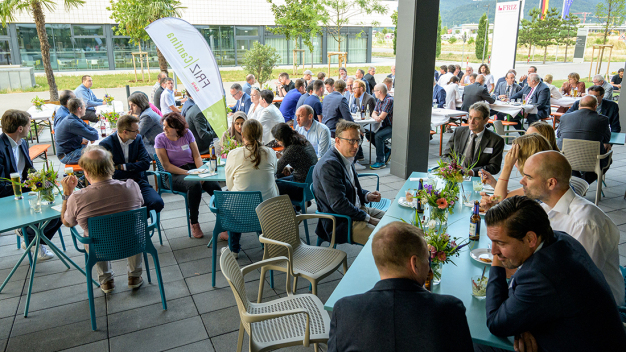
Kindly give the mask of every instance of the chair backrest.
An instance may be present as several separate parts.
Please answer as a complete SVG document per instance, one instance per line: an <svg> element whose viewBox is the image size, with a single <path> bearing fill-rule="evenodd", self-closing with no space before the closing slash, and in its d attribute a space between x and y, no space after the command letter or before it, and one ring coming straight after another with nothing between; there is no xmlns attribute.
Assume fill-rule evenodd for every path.
<svg viewBox="0 0 626 352"><path fill-rule="evenodd" d="M262 231L264 237L286 243L290 244L295 250L301 243L298 232L298 225L296 221L296 215L289 197L286 194L266 200L257 207L256 210ZM284 246L268 244L266 243L264 247L264 259L280 256L288 256L287 250Z"/></svg>
<svg viewBox="0 0 626 352"><path fill-rule="evenodd" d="M599 161L597 157L600 153L600 142L596 141L581 140L575 139L563 139L562 150L563 154L569 162L573 170L587 172L593 172L596 170L596 166Z"/></svg>
<svg viewBox="0 0 626 352"><path fill-rule="evenodd" d="M310 185L314 184L313 183L313 174L315 166L316 165L312 165L308 171L307 176L305 182L307 186L307 187L304 188L304 200L308 201L314 199L314 197L311 191Z"/></svg>
<svg viewBox="0 0 626 352"><path fill-rule="evenodd" d="M245 286L244 277L239 266L237 261L232 254L228 247L224 247L221 251L220 266L222 273L231 287L236 300L239 312L241 317L242 312L247 312L251 302L248 300ZM242 318L242 322L249 335L250 331L250 323L244 323Z"/></svg>
<svg viewBox="0 0 626 352"><path fill-rule="evenodd" d="M493 124L494 126L494 128L497 134L501 136L505 135L505 133L503 125L501 120L494 120Z"/></svg>
<svg viewBox="0 0 626 352"><path fill-rule="evenodd" d="M585 196L587 191L589 187L589 183L588 183L583 179L575 176L571 176L570 180L570 184L572 187L575 193L581 196Z"/></svg>
<svg viewBox="0 0 626 352"><path fill-rule="evenodd" d="M215 207L218 209L217 218L222 228L227 231L243 233L250 232L261 232L261 227L257 216L255 210L258 205L262 203L262 194L260 191L250 192L234 192L214 191L214 197Z"/></svg>
<svg viewBox="0 0 626 352"><path fill-rule="evenodd" d="M156 163L158 171L162 172L166 171L162 165L159 158L158 157L156 153L154 155L154 159Z"/></svg>
<svg viewBox="0 0 626 352"><path fill-rule="evenodd" d="M138 209L90 218L88 220L89 237L92 242L89 246L89 257L97 261L108 261L122 259L144 252L146 247L146 241L150 240L147 231L147 209L144 207Z"/></svg>

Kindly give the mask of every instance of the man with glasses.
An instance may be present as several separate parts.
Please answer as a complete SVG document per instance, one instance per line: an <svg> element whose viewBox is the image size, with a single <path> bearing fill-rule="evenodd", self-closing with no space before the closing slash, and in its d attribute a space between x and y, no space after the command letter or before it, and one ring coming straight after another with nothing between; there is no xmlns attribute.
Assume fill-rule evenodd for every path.
<svg viewBox="0 0 626 352"><path fill-rule="evenodd" d="M336 126L335 146L328 151L316 164L313 175L313 188L319 210L322 212L349 216L352 221L351 242L365 244L385 212L372 208L366 207L365 203L381 201L381 194L377 191L370 192L361 188L354 165L354 158L362 141L360 134L360 126L354 122L346 121L340 121ZM348 220L341 218L336 218L336 243L348 243ZM317 234L323 241L329 241L333 230L333 221L321 218L316 229Z"/></svg>
<svg viewBox="0 0 626 352"><path fill-rule="evenodd" d="M232 109L231 113L228 114L231 115L236 112L241 111L245 113L249 112L250 105L252 104L251 99L249 94L243 92L241 84L235 83L230 87L230 93L232 97L236 100L236 103Z"/></svg>
<svg viewBox="0 0 626 352"><path fill-rule="evenodd" d="M106 149L112 154L115 171L113 175L113 179L123 181L131 179L135 181L139 186L145 205L149 211L152 210L159 212L163 209L164 203L162 199L150 184L144 172L149 170L152 160L146 149L139 131L139 118L129 115L124 115L118 120L117 131L102 140L99 145Z"/></svg>

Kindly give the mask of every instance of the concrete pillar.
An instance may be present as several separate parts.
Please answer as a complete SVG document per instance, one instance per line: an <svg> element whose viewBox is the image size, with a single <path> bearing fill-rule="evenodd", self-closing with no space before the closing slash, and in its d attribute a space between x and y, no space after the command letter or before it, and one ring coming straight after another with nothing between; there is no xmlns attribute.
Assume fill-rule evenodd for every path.
<svg viewBox="0 0 626 352"><path fill-rule="evenodd" d="M619 97L618 104L620 109L619 113L620 119L620 126L622 126L622 132L626 132L626 94L622 93L621 94L621 90L622 90L626 89L623 87L620 89L620 95ZM626 81L623 81L622 84L623 86L626 82ZM626 71L626 66L625 69Z"/></svg>
<svg viewBox="0 0 626 352"><path fill-rule="evenodd" d="M391 174L407 179L412 172L426 172L428 167L429 139L434 72L436 55L436 46L439 6L439 0L420 0L418 1L398 1L398 11L396 76L394 100L394 110L391 164Z"/></svg>

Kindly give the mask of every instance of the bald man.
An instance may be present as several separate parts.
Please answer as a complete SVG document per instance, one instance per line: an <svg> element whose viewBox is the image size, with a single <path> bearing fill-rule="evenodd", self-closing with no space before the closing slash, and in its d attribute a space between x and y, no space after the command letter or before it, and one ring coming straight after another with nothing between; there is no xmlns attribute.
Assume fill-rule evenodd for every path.
<svg viewBox="0 0 626 352"><path fill-rule="evenodd" d="M596 108L598 102L595 96L591 95L587 95L580 100L580 106L579 110L565 114L561 117L559 126L557 130L557 143L559 148L563 150L563 139L574 139L600 142L600 153L605 154L611 147L609 143L611 136L610 125L607 117L597 113ZM583 178L589 183L594 182L597 178L596 172L586 172L574 171L572 175ZM608 159L603 159L600 164L605 173L608 168Z"/></svg>
<svg viewBox="0 0 626 352"><path fill-rule="evenodd" d="M408 224L396 221L381 228L372 238L372 252L381 280L369 291L363 294L341 298L334 306L327 351L376 351L380 352L393 351L473 351L472 343L463 303L453 296L432 294L423 288L429 269L429 252L422 230Z"/></svg>
<svg viewBox="0 0 626 352"><path fill-rule="evenodd" d="M554 151L546 151L535 154L529 158L524 165L524 173L521 181L526 197L542 201L541 205L547 213L553 230L565 232L573 237L581 243L593 261L603 274L612 292L618 306L622 306L624 302L624 280L619 268L619 258L618 245L620 237L620 233L617 227L603 211L591 202L574 193L570 185L571 166L565 157L561 153Z"/></svg>

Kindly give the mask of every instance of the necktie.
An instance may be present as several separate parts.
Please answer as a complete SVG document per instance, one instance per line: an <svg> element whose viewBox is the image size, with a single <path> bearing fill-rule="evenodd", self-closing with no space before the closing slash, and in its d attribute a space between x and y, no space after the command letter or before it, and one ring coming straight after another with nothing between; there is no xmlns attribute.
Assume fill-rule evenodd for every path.
<svg viewBox="0 0 626 352"><path fill-rule="evenodd" d="M511 86L508 86L507 89L507 93L506 91L507 98L510 98L511 94Z"/></svg>
<svg viewBox="0 0 626 352"><path fill-rule="evenodd" d="M472 133L470 137L472 139L471 140L464 153L464 160L463 165L464 167L468 167L473 161L474 151L475 147L475 143L477 136L477 135Z"/></svg>
<svg viewBox="0 0 626 352"><path fill-rule="evenodd" d="M529 103L536 87L532 88L526 99L527 103Z"/></svg>

